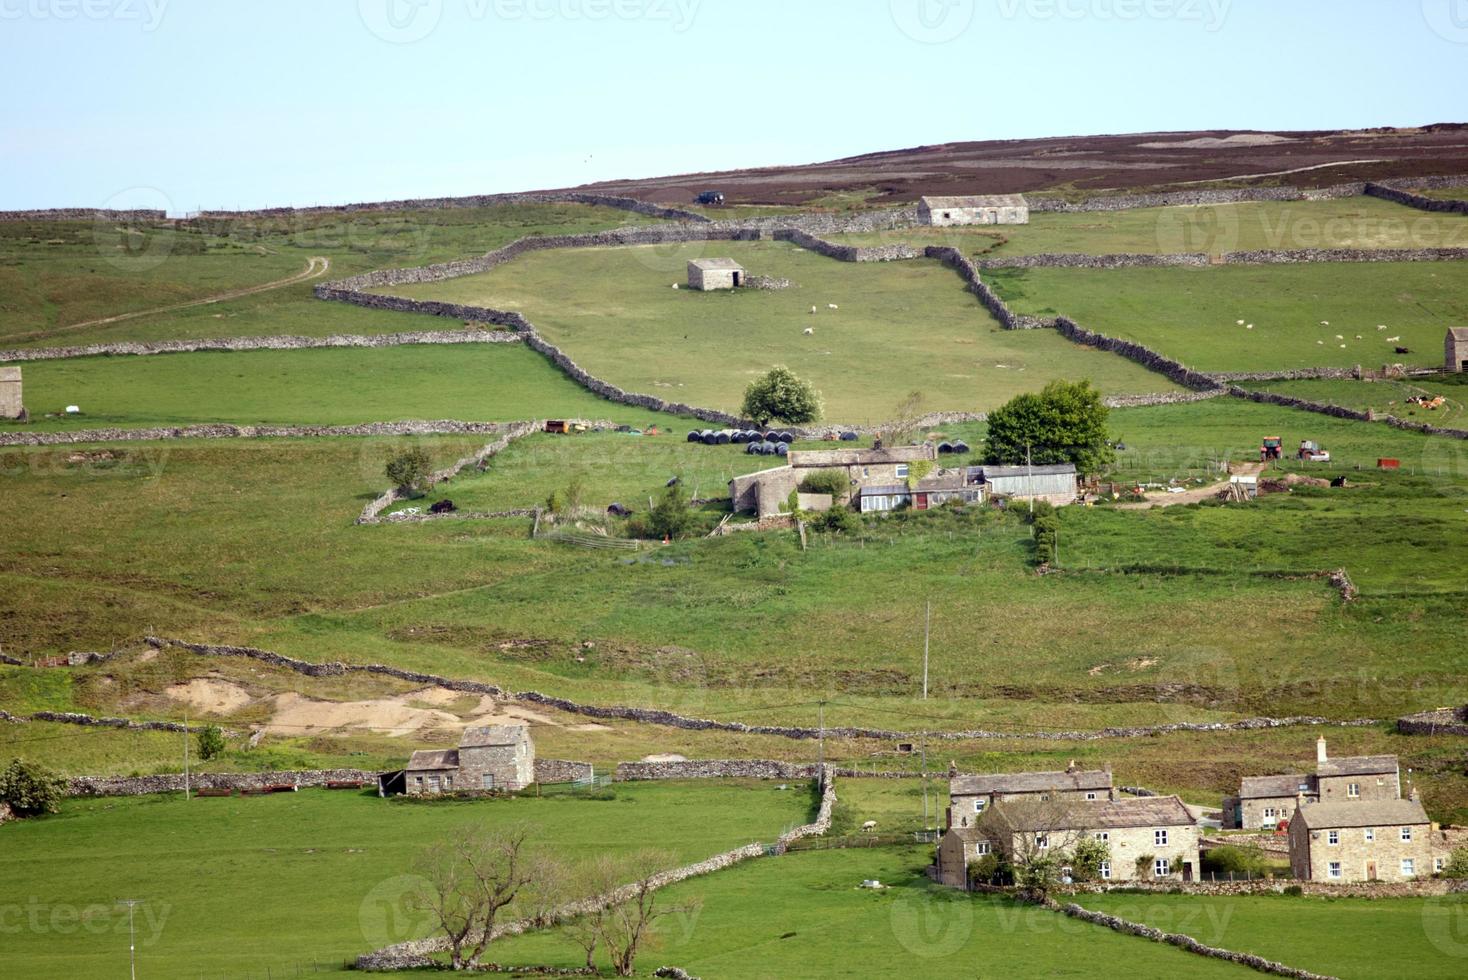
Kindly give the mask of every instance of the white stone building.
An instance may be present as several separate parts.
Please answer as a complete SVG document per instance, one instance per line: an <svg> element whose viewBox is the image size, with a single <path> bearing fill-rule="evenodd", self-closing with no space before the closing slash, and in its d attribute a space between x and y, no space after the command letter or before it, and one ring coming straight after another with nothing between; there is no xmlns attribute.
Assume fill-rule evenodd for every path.
<svg viewBox="0 0 1468 980"><path fill-rule="evenodd" d="M0 366L0 418L12 419L24 417L22 383L22 368L14 366Z"/></svg>
<svg viewBox="0 0 1468 980"><path fill-rule="evenodd" d="M687 266L689 287L696 290L706 291L738 288L744 284L746 274L744 268L731 258L690 259Z"/></svg>
<svg viewBox="0 0 1468 980"><path fill-rule="evenodd" d="M1026 224L1030 221L1028 203L1022 195L989 195L982 196L924 197L920 199L918 209L920 223L925 225L944 226Z"/></svg>

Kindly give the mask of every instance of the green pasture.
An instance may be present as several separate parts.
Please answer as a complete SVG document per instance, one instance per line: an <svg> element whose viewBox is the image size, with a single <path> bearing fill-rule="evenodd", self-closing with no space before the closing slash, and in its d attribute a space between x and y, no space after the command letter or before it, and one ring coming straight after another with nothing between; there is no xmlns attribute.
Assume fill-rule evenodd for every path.
<svg viewBox="0 0 1468 980"><path fill-rule="evenodd" d="M1311 367L1379 367L1385 363L1403 363L1411 367L1440 367L1446 327L1468 321L1468 262L1423 262L1234 266L1187 269L1076 270L1072 269L994 270L984 276L1017 312L1065 315L1090 330L1139 342L1195 369L1212 372L1281 370ZM1409 354L1395 353L1397 345L1411 349Z"/></svg>
<svg viewBox="0 0 1468 980"><path fill-rule="evenodd" d="M1450 187L1427 189L1419 189L1411 192L1427 197L1444 200L1463 200L1468 199L1468 186L1459 185Z"/></svg>
<svg viewBox="0 0 1468 980"><path fill-rule="evenodd" d="M1265 250L1468 247L1468 219L1461 215L1427 213L1369 196L1319 201L1260 202L1182 207L1147 208L1105 212L1032 212L1028 225L921 227L831 236L842 244L877 245L905 242L915 245L948 245L988 257L1049 253L1111 254L1116 253L1163 254Z"/></svg>
<svg viewBox="0 0 1468 980"><path fill-rule="evenodd" d="M1361 410L1372 410L1379 414L1391 414L1403 419L1451 427L1462 427L1464 406L1468 398L1468 374L1445 374L1420 378L1366 381L1327 379L1286 380L1244 383L1244 387L1274 392L1302 399ZM1409 397L1430 397L1442 395L1448 400L1441 408L1431 409L1408 403Z"/></svg>
<svg viewBox="0 0 1468 980"><path fill-rule="evenodd" d="M1256 954L1299 968L1351 980L1405 977L1439 980L1461 977L1467 952L1460 925L1468 910L1468 899L1461 895L1435 898L1351 899L1275 896L1196 896L1112 893L1104 895L1079 895L1074 900L1083 907L1139 921L1165 931L1186 933L1209 945Z"/></svg>
<svg viewBox="0 0 1468 980"><path fill-rule="evenodd" d="M783 243L705 243L550 251L529 254L485 274L384 290L422 299L444 300L519 311L591 373L628 389L701 406L737 411L748 382L779 363L814 383L824 396L828 419L853 423L888 419L901 399L914 390L924 393L926 410L983 410L1058 377L1091 379L1104 392L1172 391L1171 383L1127 360L1067 342L1050 331L1004 331L978 304L954 272L929 260L880 264L841 263ZM701 256L731 256L752 273L788 278L796 285L783 291L743 290L705 293L670 287L686 281L686 262Z"/></svg>
<svg viewBox="0 0 1468 980"><path fill-rule="evenodd" d="M887 976L946 978L957 976L1020 976L1113 977L1120 962L1138 975L1177 977L1246 977L1247 969L1130 937L997 896L975 896L933 885L920 870L931 860L931 848L911 847L804 852L755 861L672 887L660 898L670 903L697 902L694 910L662 920L654 948L645 954L646 970L662 964L677 965L695 975L741 978ZM584 965L584 953L556 929L505 940L495 956L507 964L544 964L570 968ZM871 891L859 886L868 878L880 881L885 888Z"/></svg>
<svg viewBox="0 0 1468 980"><path fill-rule="evenodd" d="M319 282L381 268L419 265L482 254L525 235L578 233L652 222L650 218L621 210L574 204L555 204L392 212L323 213L121 227L83 222L7 222L0 229L0 348L234 336L387 332L445 327L443 321L420 321L400 315L315 301L311 289ZM314 255L331 259L330 273L317 279L233 300L88 327L78 324L115 315L156 309L289 277L303 271Z"/></svg>
<svg viewBox="0 0 1468 980"><path fill-rule="evenodd" d="M768 841L812 816L812 794L801 784L793 792L776 792L772 783L619 784L607 800L563 794L488 801L415 803L380 800L374 792L310 790L255 798L202 798L185 801L181 795L67 801L60 814L4 827L0 861L10 892L5 950L7 970L36 978L125 973L128 967L126 913L114 904L120 898L138 899L138 974L151 977L229 976L310 973L314 964L335 972L361 952L428 934L423 919L404 908L414 854L462 823L530 824L536 840L565 860L580 861L650 846L667 852L674 861L692 861L754 841Z"/></svg>
<svg viewBox="0 0 1468 980"><path fill-rule="evenodd" d="M29 424L0 423L0 431L65 430L207 423L266 424L350 424L373 421L450 419L488 421L570 417L644 424L653 416L665 425L678 420L599 398L571 380L543 356L518 343L165 354L141 357L100 357L25 363L25 400L33 419ZM75 403L85 414L70 416L58 414Z"/></svg>

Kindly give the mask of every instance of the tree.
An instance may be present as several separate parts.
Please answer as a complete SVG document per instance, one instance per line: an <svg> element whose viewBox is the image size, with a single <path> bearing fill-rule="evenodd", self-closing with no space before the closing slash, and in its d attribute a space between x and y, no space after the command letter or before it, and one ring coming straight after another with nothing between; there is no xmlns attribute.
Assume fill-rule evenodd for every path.
<svg viewBox="0 0 1468 980"><path fill-rule="evenodd" d="M681 480L666 489L661 498L654 506L648 516L647 526L653 535L660 538L676 539L686 535L695 522L695 516L689 504Z"/></svg>
<svg viewBox="0 0 1468 980"><path fill-rule="evenodd" d="M669 905L658 901L658 878L661 872L676 863L673 855L646 848L621 861L606 857L598 863L592 877L603 885L630 878L631 882L615 890L616 899L599 916L599 935L618 977L632 977L638 953L654 942L657 921L670 915L690 913L698 906L696 902Z"/></svg>
<svg viewBox="0 0 1468 980"><path fill-rule="evenodd" d="M448 837L422 850L414 864L414 871L424 879L411 901L415 909L431 913L439 931L448 939L453 970L476 969L485 950L490 944L496 918L544 870L547 860L528 845L529 829L523 826L495 830L475 823L454 829Z"/></svg>
<svg viewBox="0 0 1468 980"><path fill-rule="evenodd" d="M226 743L221 730L216 726L211 725L201 729L197 734L198 756L205 761L211 760L223 754L226 749Z"/></svg>
<svg viewBox="0 0 1468 980"><path fill-rule="evenodd" d="M1083 836L1071 808L1062 799L1026 798L1001 802L989 807L979 819L978 826L989 839L995 841L1012 872L1015 884L1042 895L1058 882L1060 869L1066 856L1072 854Z"/></svg>
<svg viewBox="0 0 1468 980"><path fill-rule="evenodd" d="M558 516L564 516L574 519L583 505L585 494L585 485L583 480L579 475L572 477L564 489L553 492L547 500L547 509L552 513Z"/></svg>
<svg viewBox="0 0 1468 980"><path fill-rule="evenodd" d="M1098 473L1114 461L1115 455L1108 442L1107 424L1109 413L1099 394L1087 381L1073 382L1055 379L1038 392L1018 395L989 415L985 462L993 464L1020 465L1030 462L1037 465L1074 463L1080 473Z"/></svg>
<svg viewBox="0 0 1468 980"><path fill-rule="evenodd" d="M1071 849L1070 860L1073 878L1078 881L1094 881L1100 879L1103 863L1110 862L1111 856L1109 843L1092 836L1082 836Z"/></svg>
<svg viewBox="0 0 1468 980"><path fill-rule="evenodd" d="M390 457L385 468L387 478L392 481L393 486L407 494L412 495L424 492L427 488L431 473L431 462L426 450L419 447L412 447Z"/></svg>
<svg viewBox="0 0 1468 980"><path fill-rule="evenodd" d="M15 814L22 817L56 812L66 788L66 781L50 770L38 764L19 759L13 759L4 771L0 771L0 803L8 804Z"/></svg>
<svg viewBox="0 0 1468 980"><path fill-rule="evenodd" d="M1468 845L1456 847L1452 852L1441 874L1443 878L1458 879L1468 878Z"/></svg>
<svg viewBox="0 0 1468 980"><path fill-rule="evenodd" d="M897 404L892 421L889 426L889 445L905 445L915 442L924 403L924 394L920 391L914 390L907 395Z"/></svg>
<svg viewBox="0 0 1468 980"><path fill-rule="evenodd" d="M761 426L773 421L795 424L814 422L820 419L822 412L821 398L812 385L798 378L787 367L777 366L747 387L741 413Z"/></svg>

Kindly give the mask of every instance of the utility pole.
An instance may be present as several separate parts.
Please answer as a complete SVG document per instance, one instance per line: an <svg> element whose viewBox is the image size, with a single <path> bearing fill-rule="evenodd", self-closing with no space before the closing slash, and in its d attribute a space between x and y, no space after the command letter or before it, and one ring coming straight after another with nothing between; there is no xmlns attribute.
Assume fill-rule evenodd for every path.
<svg viewBox="0 0 1468 980"><path fill-rule="evenodd" d="M1026 466L1027 470L1026 485L1026 491L1029 498L1029 511L1032 516L1034 511L1033 472L1031 449L1030 445L1027 441L1026 448Z"/></svg>
<svg viewBox="0 0 1468 980"><path fill-rule="evenodd" d="M190 799L189 750L189 730L187 712L184 712L183 732L184 752L184 789L186 801Z"/></svg>
<svg viewBox="0 0 1468 980"><path fill-rule="evenodd" d="M135 945L134 916L134 909L136 905L141 904L140 900L129 899L117 900L117 905L123 905L128 908L129 926L129 933L130 975L132 980L136 980Z"/></svg>
<svg viewBox="0 0 1468 980"><path fill-rule="evenodd" d="M824 771L826 767L826 702L822 701L820 717L821 721L821 739L820 770Z"/></svg>
<svg viewBox="0 0 1468 980"><path fill-rule="evenodd" d="M925 603L925 618L922 699L925 705L928 697L929 661L931 614L931 599ZM920 743L921 760L920 758L923 801L924 830L929 830L930 816L926 759L926 731L924 728Z"/></svg>

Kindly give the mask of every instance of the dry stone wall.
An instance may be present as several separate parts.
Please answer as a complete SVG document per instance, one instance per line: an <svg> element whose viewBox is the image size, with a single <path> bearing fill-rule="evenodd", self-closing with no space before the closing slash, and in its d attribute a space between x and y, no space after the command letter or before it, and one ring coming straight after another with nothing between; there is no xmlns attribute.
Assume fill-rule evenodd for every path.
<svg viewBox="0 0 1468 980"><path fill-rule="evenodd" d="M1453 708L1445 708L1413 714L1398 719L1396 723L1397 732L1406 735L1437 735L1442 734L1468 736L1468 706Z"/></svg>
<svg viewBox="0 0 1468 980"><path fill-rule="evenodd" d="M1409 185L1405 182L1397 182L1399 186L1395 187L1369 182L1364 189L1365 194L1428 212L1468 214L1468 201L1438 199L1412 193L1405 189ZM1442 178L1443 183L1431 184L1417 184L1417 188L1436 188L1468 185L1468 178Z"/></svg>
<svg viewBox="0 0 1468 980"><path fill-rule="evenodd" d="M1366 192L1367 183L1353 182L1322 188L1300 188L1288 186L1227 189L1203 189L1145 194L1089 197L1078 201L1039 196L1027 198L1031 212L1097 212L1162 207L1230 204L1246 202L1324 200L1359 196Z"/></svg>
<svg viewBox="0 0 1468 980"><path fill-rule="evenodd" d="M536 782L546 784L565 783L590 780L595 774L593 765L586 762L550 759L536 757L534 764L534 777Z"/></svg>
<svg viewBox="0 0 1468 980"><path fill-rule="evenodd" d="M378 422L341 426L300 425L296 426L241 426L226 424L206 424L172 427L157 427L130 429L108 428L54 432L0 432L0 447L73 445L103 442L158 441L185 439L239 439L457 435L494 433L505 427L502 423L439 420L429 421Z"/></svg>
<svg viewBox="0 0 1468 980"><path fill-rule="evenodd" d="M1077 268L1084 269L1111 269L1141 267L1202 267L1210 264L1209 256L1204 253L1159 254L1119 253L1094 255L1074 253L1038 253L1030 255L988 257L975 260L974 265L979 269Z"/></svg>
<svg viewBox="0 0 1468 980"><path fill-rule="evenodd" d="M145 356L158 354L219 351L291 350L329 348L377 348L414 345L443 345L521 342L522 337L512 331L458 330L454 331L417 331L375 335L331 335L323 337L277 336L224 338L154 342L127 342L61 347L0 350L0 363L51 360L98 356Z"/></svg>
<svg viewBox="0 0 1468 980"><path fill-rule="evenodd" d="M1197 391L1213 391L1220 387L1210 376L1190 369L1176 361L1135 342L1109 337L1083 328L1064 316L1056 318L1056 327L1061 334L1071 340L1124 356L1149 369L1164 375L1174 382Z"/></svg>
<svg viewBox="0 0 1468 980"><path fill-rule="evenodd" d="M376 783L378 773L355 769L283 771L252 773L193 773L188 778L189 789L247 789L256 790L271 786L291 785L297 788L320 788L334 782L360 782L371 785ZM72 796L92 797L145 795L183 791L186 777L181 773L134 777L74 777L68 780L67 793Z"/></svg>
<svg viewBox="0 0 1468 980"><path fill-rule="evenodd" d="M48 209L0 211L0 222L38 221L103 220L132 221L165 221L168 215L162 210L140 209L125 210L82 208Z"/></svg>
<svg viewBox="0 0 1468 980"><path fill-rule="evenodd" d="M923 253L910 245L897 243L881 246L856 246L833 243L801 230L792 228L785 228L774 231L773 236L775 240L788 242L830 258L846 262L880 262L913 259L923 257Z"/></svg>
<svg viewBox="0 0 1468 980"><path fill-rule="evenodd" d="M1372 421L1381 422L1395 428L1427 435L1458 439L1468 439L1468 430L1443 427L1401 419L1392 415L1377 415L1373 413L1299 398L1274 392L1246 389L1230 385L1226 390L1229 395L1260 403L1271 404L1314 412L1332 417L1357 421Z"/></svg>
<svg viewBox="0 0 1468 980"><path fill-rule="evenodd" d="M450 466L432 473L429 478L430 486L452 479L469 466L478 466L510 446L513 442L542 430L543 423L531 421L497 425L489 431L500 433L498 437L473 454L460 459ZM357 520L356 524L370 524L377 523L382 512L405 497L400 488L390 488L365 506Z"/></svg>

